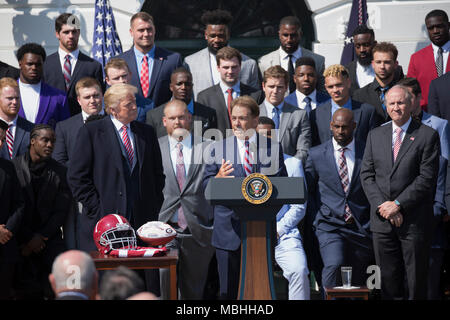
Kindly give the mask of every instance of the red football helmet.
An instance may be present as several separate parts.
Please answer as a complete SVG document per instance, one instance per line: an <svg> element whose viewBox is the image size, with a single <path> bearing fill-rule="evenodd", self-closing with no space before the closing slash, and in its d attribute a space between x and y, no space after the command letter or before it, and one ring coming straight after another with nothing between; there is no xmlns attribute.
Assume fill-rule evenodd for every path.
<svg viewBox="0 0 450 320"><path fill-rule="evenodd" d="M117 214L109 214L98 221L95 227L93 235L94 241L99 251L106 254L114 249L132 249L137 247L137 242L135 232L126 218Z"/></svg>

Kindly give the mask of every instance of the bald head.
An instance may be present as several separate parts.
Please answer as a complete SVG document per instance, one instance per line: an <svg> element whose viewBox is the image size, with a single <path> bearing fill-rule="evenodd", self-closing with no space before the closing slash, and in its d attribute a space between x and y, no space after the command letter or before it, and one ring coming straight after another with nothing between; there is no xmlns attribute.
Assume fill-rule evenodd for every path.
<svg viewBox="0 0 450 320"><path fill-rule="evenodd" d="M97 283L98 277L94 262L88 254L84 252L76 250L70 250L61 254L53 261L52 272L49 276L49 280L56 295L61 292L68 291L74 291L81 292L94 299L97 293Z"/></svg>
<svg viewBox="0 0 450 320"><path fill-rule="evenodd" d="M339 145L344 147L350 143L353 139L353 133L356 127L356 122L355 124L353 112L349 109L345 108L339 108L333 115L332 122L331 120L330 127L334 138Z"/></svg>
<svg viewBox="0 0 450 320"><path fill-rule="evenodd" d="M190 131L191 127L191 120L192 118L190 113L188 110L185 101L173 99L166 104L164 108L163 124L166 128L168 135L180 141L184 139Z"/></svg>

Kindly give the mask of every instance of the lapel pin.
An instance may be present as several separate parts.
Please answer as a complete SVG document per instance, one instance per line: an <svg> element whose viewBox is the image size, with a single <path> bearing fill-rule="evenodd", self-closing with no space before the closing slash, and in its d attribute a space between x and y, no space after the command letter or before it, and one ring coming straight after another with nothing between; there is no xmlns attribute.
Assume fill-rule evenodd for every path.
<svg viewBox="0 0 450 320"><path fill-rule="evenodd" d="M410 137L410 140L413 141L414 141L415 137Z"/></svg>

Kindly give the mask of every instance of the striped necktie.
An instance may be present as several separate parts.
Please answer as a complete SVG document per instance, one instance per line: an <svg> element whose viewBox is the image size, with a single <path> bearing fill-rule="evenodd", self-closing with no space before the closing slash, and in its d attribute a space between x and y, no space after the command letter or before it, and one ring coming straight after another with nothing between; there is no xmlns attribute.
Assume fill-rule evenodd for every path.
<svg viewBox="0 0 450 320"><path fill-rule="evenodd" d="M67 92L68 91L70 86L71 78L71 63L70 61L71 57L68 53L65 57L65 60L63 68L63 74L65 82L65 86Z"/></svg>
<svg viewBox="0 0 450 320"><path fill-rule="evenodd" d="M121 137L127 154L130 166L131 169L133 165L134 155L133 148L131 142L127 133L127 126L123 125L121 129L122 130Z"/></svg>
<svg viewBox="0 0 450 320"><path fill-rule="evenodd" d="M251 162L252 157L249 148L250 145L248 140L245 140L244 146L245 145L244 164L244 170L246 174L246 176L250 175L252 172L252 160Z"/></svg>
<svg viewBox="0 0 450 320"><path fill-rule="evenodd" d="M348 169L345 155L345 151L349 149L348 148L342 147L337 150L341 153L338 161L339 167L339 174L341 181L342 186L345 194L348 195L350 182L349 180ZM345 201L345 209L344 218L345 222L351 222L352 215L349 207L347 201Z"/></svg>
<svg viewBox="0 0 450 320"><path fill-rule="evenodd" d="M442 47L439 47L438 52L435 63L438 77L442 76L443 72L443 51Z"/></svg>
<svg viewBox="0 0 450 320"><path fill-rule="evenodd" d="M13 154L14 138L12 131L13 131L13 127L12 129L13 124L9 124L8 128L6 132L6 139L8 151L11 160L13 158Z"/></svg>
<svg viewBox="0 0 450 320"><path fill-rule="evenodd" d="M176 164L176 175L177 181L180 189L180 193L182 191L185 183L186 175L184 161L183 154L182 150L184 146L180 142L176 144L177 153ZM178 210L178 226L179 226L181 230L185 230L187 226L187 222L181 204Z"/></svg>

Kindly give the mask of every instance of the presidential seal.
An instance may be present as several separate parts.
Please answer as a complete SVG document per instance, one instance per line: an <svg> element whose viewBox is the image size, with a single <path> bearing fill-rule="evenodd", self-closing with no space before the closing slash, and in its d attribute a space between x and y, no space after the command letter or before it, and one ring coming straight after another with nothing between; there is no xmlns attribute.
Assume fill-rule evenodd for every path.
<svg viewBox="0 0 450 320"><path fill-rule="evenodd" d="M243 180L241 188L242 193L245 199L249 202L253 204L261 204L267 201L271 197L272 193L272 184L268 177L262 174L258 173L253 173L248 176Z"/></svg>

